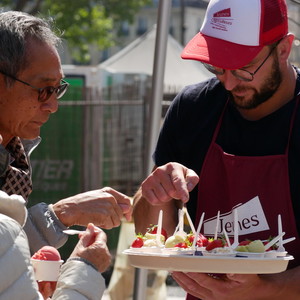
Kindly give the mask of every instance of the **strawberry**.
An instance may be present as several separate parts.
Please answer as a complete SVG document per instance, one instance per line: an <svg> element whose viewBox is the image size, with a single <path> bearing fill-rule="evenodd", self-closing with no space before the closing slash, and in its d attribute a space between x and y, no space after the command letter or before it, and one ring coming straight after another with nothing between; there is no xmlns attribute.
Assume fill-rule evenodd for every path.
<svg viewBox="0 0 300 300"><path fill-rule="evenodd" d="M197 246L202 247L200 246L206 247L208 244L208 240L205 236L200 233L199 233L197 242Z"/></svg>
<svg viewBox="0 0 300 300"><path fill-rule="evenodd" d="M147 232L153 234L157 234L157 232L158 226L156 225L151 225L151 227L147 229ZM161 233L165 238L166 241L168 237L166 230L162 228L161 231Z"/></svg>
<svg viewBox="0 0 300 300"><path fill-rule="evenodd" d="M208 243L208 239L203 235L200 233L199 232L198 238L196 244L196 246L201 247L206 247ZM194 236L191 232L187 237L188 242L192 245L194 240Z"/></svg>
<svg viewBox="0 0 300 300"><path fill-rule="evenodd" d="M206 250L209 251L214 250L212 249L216 248L224 247L225 244L223 240L221 239L218 239L210 241L206 247Z"/></svg>
<svg viewBox="0 0 300 300"><path fill-rule="evenodd" d="M131 247L136 248L141 248L144 244L143 239L141 235L138 235L134 241L132 243Z"/></svg>
<svg viewBox="0 0 300 300"><path fill-rule="evenodd" d="M189 244L193 244L194 238L194 237L193 233L189 233L187 236L187 241Z"/></svg>
<svg viewBox="0 0 300 300"><path fill-rule="evenodd" d="M183 242L181 242L177 244L173 247L184 248L188 248L188 247L187 243Z"/></svg>
<svg viewBox="0 0 300 300"><path fill-rule="evenodd" d="M243 240L245 241L241 241L239 244L239 246L245 246L251 243L251 240Z"/></svg>

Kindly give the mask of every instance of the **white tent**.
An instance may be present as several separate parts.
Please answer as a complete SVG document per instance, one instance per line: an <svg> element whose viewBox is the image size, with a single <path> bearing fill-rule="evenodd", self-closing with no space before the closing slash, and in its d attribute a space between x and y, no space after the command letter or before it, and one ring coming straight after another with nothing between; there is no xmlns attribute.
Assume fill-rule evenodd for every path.
<svg viewBox="0 0 300 300"><path fill-rule="evenodd" d="M116 74L144 74L152 77L156 35L156 30L154 27L152 30L146 33L131 43L119 52L100 64L100 69ZM202 81L212 76L210 72L206 70L199 61L185 60L180 57L183 48L169 33L168 38L166 57L166 62L164 80L164 90L172 90L176 92L180 91L184 86Z"/></svg>

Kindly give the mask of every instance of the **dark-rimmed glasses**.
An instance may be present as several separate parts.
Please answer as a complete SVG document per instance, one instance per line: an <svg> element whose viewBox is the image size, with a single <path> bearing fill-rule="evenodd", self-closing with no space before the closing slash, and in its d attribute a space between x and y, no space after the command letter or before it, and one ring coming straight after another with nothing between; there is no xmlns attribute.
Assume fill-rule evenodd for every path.
<svg viewBox="0 0 300 300"><path fill-rule="evenodd" d="M61 84L57 87L52 86L48 86L43 88L38 88L26 82L19 79L14 76L7 73L1 70L0 69L0 73L15 80L24 84L38 91L38 101L41 102L46 102L51 96L54 92L56 94L56 98L59 99L64 95L68 88L69 85L70 84L65 81L61 79Z"/></svg>
<svg viewBox="0 0 300 300"><path fill-rule="evenodd" d="M273 46L268 55L263 61L257 68L254 72L251 72L247 70L242 68L240 69L230 70L230 71L233 75L234 76L240 80L248 82L253 81L254 77L254 76L260 69L271 55L279 43L281 41L277 42L275 46ZM216 75L224 75L225 71L225 69L220 68L212 66L212 65L204 63L202 63L207 70Z"/></svg>

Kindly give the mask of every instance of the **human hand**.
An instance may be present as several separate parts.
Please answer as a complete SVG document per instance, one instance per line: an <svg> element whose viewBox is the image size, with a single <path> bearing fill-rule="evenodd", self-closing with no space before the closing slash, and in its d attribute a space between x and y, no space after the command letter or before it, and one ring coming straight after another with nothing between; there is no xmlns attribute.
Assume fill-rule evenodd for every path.
<svg viewBox="0 0 300 300"><path fill-rule="evenodd" d="M53 295L57 285L57 281L37 281L39 291L42 295L45 300L51 300L51 298Z"/></svg>
<svg viewBox="0 0 300 300"><path fill-rule="evenodd" d="M85 259L91 263L97 268L99 272L104 272L110 266L111 260L111 256L108 249L106 244L107 238L105 233L99 228L98 228L91 223L89 223L85 232L80 234L80 239L74 249L69 258L75 257L79 257Z"/></svg>
<svg viewBox="0 0 300 300"><path fill-rule="evenodd" d="M74 225L86 226L88 223L92 223L104 229L110 229L119 226L124 215L128 222L131 218L132 210L131 202L129 197L109 187L106 187L99 190L88 191L59 201L53 205L53 210L61 222L68 227Z"/></svg>
<svg viewBox="0 0 300 300"><path fill-rule="evenodd" d="M189 192L198 184L199 178L197 174L193 170L189 169L182 165L178 163L171 162L164 165L156 168L143 182L141 186L142 192L142 196L149 202L154 205L160 205L174 199L182 200L185 204L189 199Z"/></svg>
<svg viewBox="0 0 300 300"><path fill-rule="evenodd" d="M173 272L172 276L181 287L188 293L200 299L205 300L253 300L270 299L274 300L278 299L297 299L299 298L294 298L295 294L299 296L298 291L291 291L288 297L284 297L287 295L286 290L287 286L284 282L280 275L262 275L264 276L253 274L223 274L216 277L203 273L196 273L190 272L186 273L178 272Z"/></svg>

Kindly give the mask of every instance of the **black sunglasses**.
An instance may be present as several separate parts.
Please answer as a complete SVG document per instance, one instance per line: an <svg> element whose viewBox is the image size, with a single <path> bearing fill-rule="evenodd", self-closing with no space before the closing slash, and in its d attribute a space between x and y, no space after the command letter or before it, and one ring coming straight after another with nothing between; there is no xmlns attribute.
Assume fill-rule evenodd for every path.
<svg viewBox="0 0 300 300"><path fill-rule="evenodd" d="M70 84L63 80L61 80L61 84L57 87L49 86L42 88L38 88L9 74L1 70L0 69L0 73L15 80L24 84L38 91L39 94L38 99L39 102L46 102L51 96L54 92L56 95L57 99L59 99L64 95L67 90L69 85Z"/></svg>

